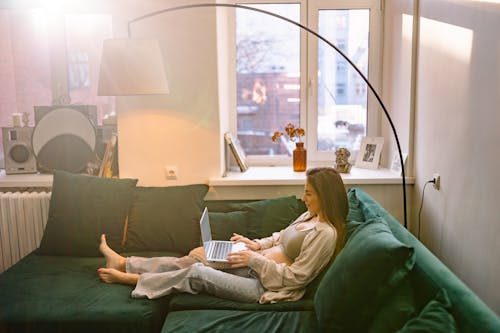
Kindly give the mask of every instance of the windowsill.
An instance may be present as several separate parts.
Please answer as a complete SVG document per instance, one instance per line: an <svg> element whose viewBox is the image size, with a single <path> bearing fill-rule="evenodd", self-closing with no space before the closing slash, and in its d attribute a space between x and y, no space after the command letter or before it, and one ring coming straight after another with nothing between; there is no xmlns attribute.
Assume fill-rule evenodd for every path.
<svg viewBox="0 0 500 333"><path fill-rule="evenodd" d="M282 185L303 186L306 178L305 172L293 172L292 167L278 166L270 167L252 166L245 172L238 172L234 171L228 172L226 177L209 178L209 185L214 187L237 186L269 186ZM390 185L402 183L402 178L388 169L382 168L374 170L357 168L353 167L350 174L342 174L343 181L347 185ZM4 170L0 170L0 187L52 187L53 174L26 174L6 175ZM406 177L406 184L414 184L414 177Z"/></svg>
<svg viewBox="0 0 500 333"><path fill-rule="evenodd" d="M6 175L4 170L0 170L0 188L5 187L13 188L18 187L52 187L53 174L22 174Z"/></svg>
<svg viewBox="0 0 500 333"><path fill-rule="evenodd" d="M266 167L252 166L245 172L238 172L234 171L228 172L225 177L211 178L208 185L217 187L222 186L257 186L262 185L266 186L279 185L304 185L306 174L305 172L293 172L292 168L282 166ZM341 174L343 180L346 185L361 185L402 184L402 177L388 169L380 168L375 170L358 168L352 167L350 174ZM414 177L406 177L406 184L414 184Z"/></svg>

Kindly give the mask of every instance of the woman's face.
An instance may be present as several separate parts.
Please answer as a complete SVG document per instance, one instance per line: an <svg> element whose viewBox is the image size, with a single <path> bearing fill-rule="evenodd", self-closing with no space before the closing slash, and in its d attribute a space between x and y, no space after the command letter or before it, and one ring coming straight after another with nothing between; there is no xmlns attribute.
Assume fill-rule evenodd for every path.
<svg viewBox="0 0 500 333"><path fill-rule="evenodd" d="M314 189L309 183L310 182L306 182L304 193L302 199L304 202L309 212L313 215L321 215L321 209L322 211L320 198Z"/></svg>

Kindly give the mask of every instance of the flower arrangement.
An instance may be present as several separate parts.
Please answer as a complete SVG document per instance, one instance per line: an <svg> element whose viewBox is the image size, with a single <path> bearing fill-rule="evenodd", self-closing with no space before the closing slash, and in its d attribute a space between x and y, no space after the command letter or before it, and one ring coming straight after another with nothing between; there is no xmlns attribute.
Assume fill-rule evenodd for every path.
<svg viewBox="0 0 500 333"><path fill-rule="evenodd" d="M294 142L299 141L297 142L301 142L301 136L302 138L305 134L305 130L303 128L297 127L292 123L288 123L285 127L285 133L279 131L275 131L272 137L272 141L275 142L283 135L286 134L288 137L290 141Z"/></svg>

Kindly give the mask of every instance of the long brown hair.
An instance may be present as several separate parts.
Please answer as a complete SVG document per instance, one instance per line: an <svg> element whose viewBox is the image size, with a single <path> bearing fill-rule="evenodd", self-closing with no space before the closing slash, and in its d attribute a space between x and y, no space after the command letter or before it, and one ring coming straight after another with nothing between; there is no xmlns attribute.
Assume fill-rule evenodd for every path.
<svg viewBox="0 0 500 333"><path fill-rule="evenodd" d="M346 219L349 209L346 191L344 184L340 175L335 169L328 167L322 167L310 169L306 172L307 177L307 181L313 188L319 197L321 204L321 208L324 216L327 220L326 222L331 223L336 230L337 234L336 249L335 247L334 258L344 246L345 239Z"/></svg>

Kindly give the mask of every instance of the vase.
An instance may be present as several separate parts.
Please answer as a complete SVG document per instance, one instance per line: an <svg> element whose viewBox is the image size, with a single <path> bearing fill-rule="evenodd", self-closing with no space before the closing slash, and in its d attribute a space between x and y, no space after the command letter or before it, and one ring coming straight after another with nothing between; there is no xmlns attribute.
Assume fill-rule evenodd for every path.
<svg viewBox="0 0 500 333"><path fill-rule="evenodd" d="M296 172L301 172L306 170L307 162L307 151L304 147L304 143L302 142L296 142L296 147L293 152L293 170Z"/></svg>

